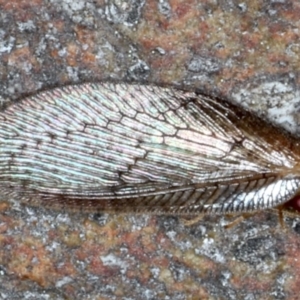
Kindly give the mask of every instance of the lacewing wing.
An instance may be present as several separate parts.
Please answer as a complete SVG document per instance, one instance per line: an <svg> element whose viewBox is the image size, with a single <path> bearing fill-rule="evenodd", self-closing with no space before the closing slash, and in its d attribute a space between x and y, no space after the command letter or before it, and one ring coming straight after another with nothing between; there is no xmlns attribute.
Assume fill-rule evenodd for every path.
<svg viewBox="0 0 300 300"><path fill-rule="evenodd" d="M223 100L216 99L194 91L186 91L150 85L120 84L106 82L68 86L39 93L10 105L0 113L0 193L2 197L8 197L29 205L46 206L53 208L69 208L90 211L168 214L230 213L265 209L282 205L297 194L300 185L299 142L291 136L246 111Z"/></svg>

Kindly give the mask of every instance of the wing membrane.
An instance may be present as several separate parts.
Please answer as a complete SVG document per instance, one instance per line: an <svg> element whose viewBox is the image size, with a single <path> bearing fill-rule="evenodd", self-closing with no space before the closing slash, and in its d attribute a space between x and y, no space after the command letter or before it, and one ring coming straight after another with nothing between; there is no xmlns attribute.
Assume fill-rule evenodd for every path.
<svg viewBox="0 0 300 300"><path fill-rule="evenodd" d="M299 178L293 173L299 157L289 148L293 140L257 118L225 102L195 93L154 86L104 83L71 86L44 92L9 107L0 114L0 188L3 194L11 195L21 201L50 205L93 207L107 211L126 211L166 213L232 212L270 207L286 201L298 190Z"/></svg>

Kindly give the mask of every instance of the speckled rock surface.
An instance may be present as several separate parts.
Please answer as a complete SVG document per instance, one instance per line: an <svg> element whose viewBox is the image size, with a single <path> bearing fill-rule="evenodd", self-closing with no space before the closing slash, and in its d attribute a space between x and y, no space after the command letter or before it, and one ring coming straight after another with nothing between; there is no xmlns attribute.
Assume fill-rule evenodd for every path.
<svg viewBox="0 0 300 300"><path fill-rule="evenodd" d="M299 75L300 63L299 22L300 6L298 1L281 0L263 1L163 1L130 1L38 0L26 1L14 0L6 1L0 0L0 99L2 104L46 88L67 84L106 79L143 81L168 83L179 86L189 86L236 101L272 119L290 130L299 134ZM196 224L187 227L177 216L115 215L60 212L14 205L6 199L0 200L0 299L265 299L299 299L300 263L298 256L300 248L300 218L286 218L282 227L275 212L258 212L228 228L224 225L234 221L231 217L205 217Z"/></svg>

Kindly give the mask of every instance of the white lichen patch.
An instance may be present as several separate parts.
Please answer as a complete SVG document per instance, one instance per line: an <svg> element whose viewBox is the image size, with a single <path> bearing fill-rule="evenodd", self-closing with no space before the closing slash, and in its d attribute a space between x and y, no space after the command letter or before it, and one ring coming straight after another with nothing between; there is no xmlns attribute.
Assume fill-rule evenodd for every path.
<svg viewBox="0 0 300 300"><path fill-rule="evenodd" d="M265 82L252 88L248 86L239 90L238 92L231 94L234 100L252 111L254 111L263 117L293 133L299 134L300 132L299 122L300 94L291 84L278 81L273 81L269 82Z"/></svg>

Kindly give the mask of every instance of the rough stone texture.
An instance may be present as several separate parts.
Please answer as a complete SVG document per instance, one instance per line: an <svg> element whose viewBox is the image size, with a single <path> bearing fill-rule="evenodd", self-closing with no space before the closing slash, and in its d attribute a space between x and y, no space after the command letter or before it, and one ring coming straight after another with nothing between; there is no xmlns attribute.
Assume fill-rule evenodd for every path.
<svg viewBox="0 0 300 300"><path fill-rule="evenodd" d="M157 1L47 0L0 0L0 103L13 100L49 87L92 80L113 79L157 82L196 87L206 92L232 99L280 123L294 132L299 133L299 79L300 57L299 28L300 3L296 0L272 1L231 1L161 0ZM299 299L300 263L298 256L300 248L300 218L286 218L283 227L275 213L261 211L227 228L223 227L234 220L228 217L205 217L195 225L185 226L177 217L92 214L57 212L14 205L1 198L0 213L0 299L265 299Z"/></svg>

